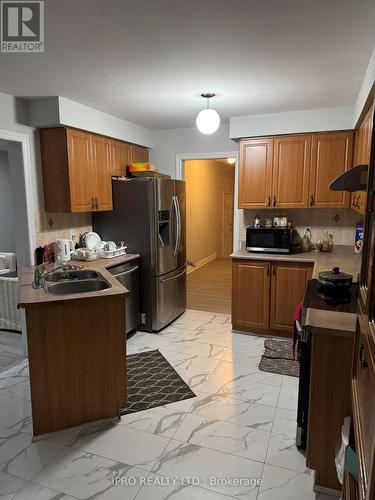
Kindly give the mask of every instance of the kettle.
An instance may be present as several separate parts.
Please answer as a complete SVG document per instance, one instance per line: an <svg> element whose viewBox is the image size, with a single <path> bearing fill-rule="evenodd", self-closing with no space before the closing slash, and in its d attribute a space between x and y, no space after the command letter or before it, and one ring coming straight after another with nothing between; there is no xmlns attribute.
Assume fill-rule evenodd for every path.
<svg viewBox="0 0 375 500"><path fill-rule="evenodd" d="M56 240L55 243L55 262L60 261L61 261L65 262L70 260L72 252L74 252L74 244L72 240L66 239L62 239L60 240Z"/></svg>

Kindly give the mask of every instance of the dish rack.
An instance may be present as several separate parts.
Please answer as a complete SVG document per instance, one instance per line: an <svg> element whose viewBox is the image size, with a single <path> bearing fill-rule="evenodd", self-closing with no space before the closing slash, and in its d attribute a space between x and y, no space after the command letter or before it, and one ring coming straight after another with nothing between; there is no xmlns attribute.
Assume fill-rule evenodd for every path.
<svg viewBox="0 0 375 500"><path fill-rule="evenodd" d="M99 250L95 252L99 259L100 258L108 259L112 258L127 254L126 253L127 247L126 245L117 248L114 250Z"/></svg>

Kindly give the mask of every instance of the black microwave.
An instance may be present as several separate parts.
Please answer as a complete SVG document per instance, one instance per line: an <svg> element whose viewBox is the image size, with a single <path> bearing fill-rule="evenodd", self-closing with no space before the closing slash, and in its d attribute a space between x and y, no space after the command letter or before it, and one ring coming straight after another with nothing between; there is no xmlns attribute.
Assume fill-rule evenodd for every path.
<svg viewBox="0 0 375 500"><path fill-rule="evenodd" d="M247 227L246 232L246 251L251 252L283 253L287 254L291 252L291 229L276 227L272 228L258 227Z"/></svg>

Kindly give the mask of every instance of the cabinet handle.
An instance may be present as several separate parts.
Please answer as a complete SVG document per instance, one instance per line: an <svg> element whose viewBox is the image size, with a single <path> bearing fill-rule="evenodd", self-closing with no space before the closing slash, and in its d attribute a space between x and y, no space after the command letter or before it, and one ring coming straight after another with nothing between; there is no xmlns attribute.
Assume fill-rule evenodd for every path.
<svg viewBox="0 0 375 500"><path fill-rule="evenodd" d="M312 194L310 198L310 207L313 207L315 203L314 195Z"/></svg>
<svg viewBox="0 0 375 500"><path fill-rule="evenodd" d="M359 360L361 368L363 369L368 367L368 364L365 358L364 353L364 345L362 344L360 344L359 349Z"/></svg>
<svg viewBox="0 0 375 500"><path fill-rule="evenodd" d="M269 262L267 265L267 276L270 276L270 269L271 265Z"/></svg>
<svg viewBox="0 0 375 500"><path fill-rule="evenodd" d="M273 207L277 206L276 205L276 196L274 196L273 201Z"/></svg>
<svg viewBox="0 0 375 500"><path fill-rule="evenodd" d="M95 204L96 204L95 208L98 209L99 207L99 203L97 198L95 198Z"/></svg>
<svg viewBox="0 0 375 500"><path fill-rule="evenodd" d="M94 198L91 198L92 203L91 206L92 209L95 209L95 205Z"/></svg>
<svg viewBox="0 0 375 500"><path fill-rule="evenodd" d="M276 274L276 266L274 263L272 266L272 273L274 277Z"/></svg>
<svg viewBox="0 0 375 500"><path fill-rule="evenodd" d="M268 196L268 207L272 206L271 205L271 196Z"/></svg>

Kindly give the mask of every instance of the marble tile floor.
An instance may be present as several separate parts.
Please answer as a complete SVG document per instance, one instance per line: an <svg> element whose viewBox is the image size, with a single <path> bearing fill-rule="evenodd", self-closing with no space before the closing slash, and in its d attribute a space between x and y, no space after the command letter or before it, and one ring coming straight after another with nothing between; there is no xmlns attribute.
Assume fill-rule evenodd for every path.
<svg viewBox="0 0 375 500"><path fill-rule="evenodd" d="M260 372L257 367L263 350L263 338L232 333L229 315L189 310L159 335L138 332L128 340L128 354L158 348L195 392L197 397L123 417L118 423L97 422L57 432L31 442L32 424L27 359L0 374L0 500L96 499L113 500L136 499L223 500L230 498L257 500L328 500L334 497L313 494L313 473L306 468L304 457L294 445L297 393L297 379Z"/></svg>

